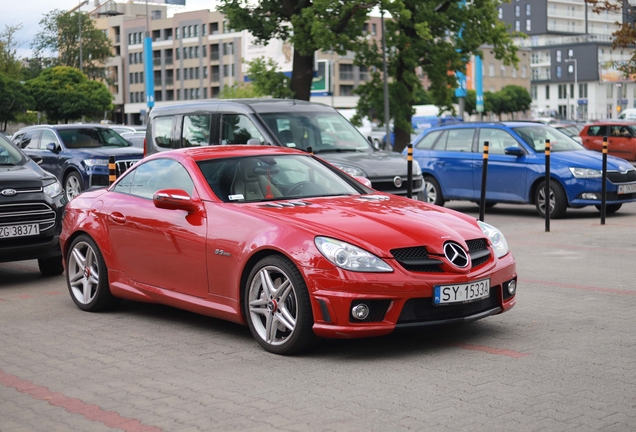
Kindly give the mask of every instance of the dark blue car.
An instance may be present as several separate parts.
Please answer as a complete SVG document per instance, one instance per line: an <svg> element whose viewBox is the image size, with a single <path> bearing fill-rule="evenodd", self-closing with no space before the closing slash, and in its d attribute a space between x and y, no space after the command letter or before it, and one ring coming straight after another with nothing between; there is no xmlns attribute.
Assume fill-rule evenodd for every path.
<svg viewBox="0 0 636 432"><path fill-rule="evenodd" d="M108 186L109 180L108 160L110 156L115 156L118 176L128 168L143 157L143 149L137 148L110 128L100 125L76 124L64 125L39 125L24 128L13 134L12 141L30 156L38 156L43 161L39 164L43 169L55 175L63 185L66 196L69 201L85 189Z"/></svg>
<svg viewBox="0 0 636 432"><path fill-rule="evenodd" d="M483 158L483 145L487 140L489 148L486 204L506 203L535 204L538 212L543 217L545 213L545 143L548 138L551 143L551 167L550 214L552 218L562 217L568 207L577 208L593 205L600 209L602 185L602 154L587 150L568 136L550 126L525 122L505 122L501 123L462 123L428 129L413 141L414 149L414 159L421 165L429 201L441 206L448 200L464 200L479 202L480 198ZM608 214L618 211L623 203L636 201L636 168L623 159L609 156L608 161L607 204L606 210Z"/></svg>

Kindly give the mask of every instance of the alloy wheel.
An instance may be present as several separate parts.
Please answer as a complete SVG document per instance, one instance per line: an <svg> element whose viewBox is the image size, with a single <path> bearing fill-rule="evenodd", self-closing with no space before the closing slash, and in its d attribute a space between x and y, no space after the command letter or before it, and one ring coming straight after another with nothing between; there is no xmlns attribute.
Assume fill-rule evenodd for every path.
<svg viewBox="0 0 636 432"><path fill-rule="evenodd" d="M67 267L69 285L73 295L79 303L86 305L92 301L97 293L99 281L99 270L98 263L95 252L91 246L85 242L79 242L73 247Z"/></svg>

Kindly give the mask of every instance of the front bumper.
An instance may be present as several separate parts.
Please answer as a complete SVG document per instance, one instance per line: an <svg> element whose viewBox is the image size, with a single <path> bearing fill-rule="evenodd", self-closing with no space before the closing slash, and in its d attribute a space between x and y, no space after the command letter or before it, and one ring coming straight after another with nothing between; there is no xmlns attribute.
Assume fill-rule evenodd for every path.
<svg viewBox="0 0 636 432"><path fill-rule="evenodd" d="M55 236L43 237L24 238L8 239L0 243L0 262L9 262L36 259L53 257L62 255L59 242L59 235L53 235Z"/></svg>
<svg viewBox="0 0 636 432"><path fill-rule="evenodd" d="M466 274L426 273L410 272L395 268L393 273L363 273L343 272L338 269L324 270L303 268L311 295L314 323L313 330L318 336L326 338L354 338L385 335L396 330L404 330L435 325L471 321L507 311L516 304L516 295L507 294L507 283L517 279L516 263L510 252L505 257L491 261ZM440 284L464 283L489 277L491 289L490 297L473 302L458 304L437 306L433 305L433 286ZM352 317L351 308L362 301L371 307L370 321L359 321Z"/></svg>

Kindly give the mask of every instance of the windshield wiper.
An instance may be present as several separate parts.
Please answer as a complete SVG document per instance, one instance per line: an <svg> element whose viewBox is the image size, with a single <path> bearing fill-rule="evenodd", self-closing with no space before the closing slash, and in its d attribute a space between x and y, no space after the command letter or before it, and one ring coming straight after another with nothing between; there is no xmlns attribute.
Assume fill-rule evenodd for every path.
<svg viewBox="0 0 636 432"><path fill-rule="evenodd" d="M314 150L314 154L325 153L329 153L336 152L334 153L347 152L358 152L359 150L351 148L335 148L331 149L324 149Z"/></svg>

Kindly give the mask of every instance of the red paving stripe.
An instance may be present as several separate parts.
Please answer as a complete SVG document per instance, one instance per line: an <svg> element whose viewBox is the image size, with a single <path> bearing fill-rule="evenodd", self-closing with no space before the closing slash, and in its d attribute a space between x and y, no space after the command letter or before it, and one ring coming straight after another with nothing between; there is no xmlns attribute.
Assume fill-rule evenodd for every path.
<svg viewBox="0 0 636 432"><path fill-rule="evenodd" d="M607 293L626 295L636 295L636 291L625 290L610 288L605 288L572 284L545 281L526 279L520 279L520 281L524 283L544 285L547 286L556 286L564 288L576 289L580 290L589 291L593 291Z"/></svg>
<svg viewBox="0 0 636 432"><path fill-rule="evenodd" d="M506 356L517 359L529 356L532 354L517 352L512 350L496 348L482 345L478 345L462 343L448 343L448 345L455 346L463 349L470 350L486 352L486 353L494 355L501 355Z"/></svg>
<svg viewBox="0 0 636 432"><path fill-rule="evenodd" d="M18 298L23 299L27 299L32 298L32 296L28 294L21 294L23 295L18 295Z"/></svg>
<svg viewBox="0 0 636 432"><path fill-rule="evenodd" d="M104 411L98 406L85 403L79 399L74 398L70 398L60 393L51 391L46 387L36 385L30 381L21 379L14 375L8 374L0 370L0 383L6 387L11 387L22 393L27 394L36 399L45 401L52 405L63 408L68 412L81 415L88 420L102 422L106 427L122 429L127 432L161 432L162 429L152 426L143 425L139 420L123 417L117 413L112 411Z"/></svg>

